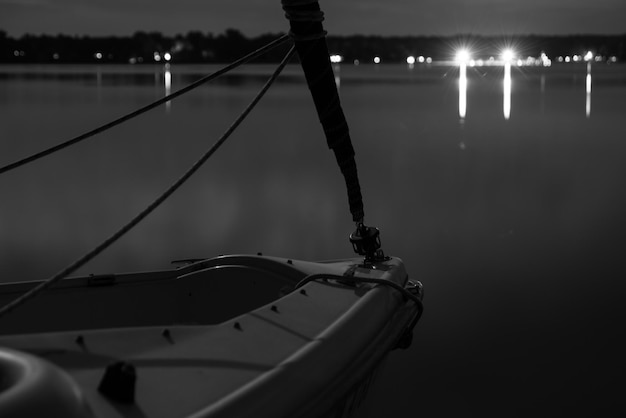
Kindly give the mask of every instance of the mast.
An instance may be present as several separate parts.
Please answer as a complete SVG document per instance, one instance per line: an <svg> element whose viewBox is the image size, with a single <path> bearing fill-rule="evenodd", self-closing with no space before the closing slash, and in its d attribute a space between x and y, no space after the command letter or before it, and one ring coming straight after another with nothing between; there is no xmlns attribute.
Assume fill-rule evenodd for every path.
<svg viewBox="0 0 626 418"><path fill-rule="evenodd" d="M328 147L333 150L338 164L346 182L350 210L354 222L363 222L364 214L362 198L355 159L347 122L342 109L329 57L329 53L322 23L324 16L317 0L281 0L283 9L286 17L290 23L291 32L307 83L312 95L319 119L324 131L327 141Z"/></svg>
<svg viewBox="0 0 626 418"><path fill-rule="evenodd" d="M290 23L290 34L294 40L296 50L300 59L301 65L329 146L333 151L346 183L350 211L357 228L350 236L354 251L365 256L365 263L372 263L386 259L381 249L379 230L374 227L364 226L364 211L354 152L346 119L342 109L330 60L325 31L322 24L324 17L317 0L280 0L286 17Z"/></svg>

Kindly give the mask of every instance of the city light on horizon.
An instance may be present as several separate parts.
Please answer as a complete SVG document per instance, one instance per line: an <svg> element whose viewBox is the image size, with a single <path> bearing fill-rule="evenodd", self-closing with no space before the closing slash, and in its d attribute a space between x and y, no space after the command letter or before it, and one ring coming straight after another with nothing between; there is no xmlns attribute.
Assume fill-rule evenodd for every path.
<svg viewBox="0 0 626 418"><path fill-rule="evenodd" d="M456 52L455 59L457 63L467 63L470 61L471 57L470 52L465 48L461 48L463 49L460 49Z"/></svg>
<svg viewBox="0 0 626 418"><path fill-rule="evenodd" d="M512 49L508 48L507 48L503 50L501 56L503 61L505 62L509 62L513 61L516 55L514 51Z"/></svg>

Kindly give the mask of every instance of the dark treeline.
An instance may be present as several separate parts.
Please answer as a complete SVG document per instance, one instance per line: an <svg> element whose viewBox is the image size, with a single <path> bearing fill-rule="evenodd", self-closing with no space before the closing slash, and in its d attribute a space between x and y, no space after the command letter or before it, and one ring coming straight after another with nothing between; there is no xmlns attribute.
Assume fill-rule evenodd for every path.
<svg viewBox="0 0 626 418"><path fill-rule="evenodd" d="M184 35L166 36L157 32L137 32L131 36L114 36L100 37L57 35L24 35L15 39L0 30L0 63L46 63L50 62L77 63L155 63L155 58L163 60L167 52L175 63L202 63L229 62L277 38L280 34L267 34L249 38L236 29L229 29L221 34L203 33L199 31L191 31ZM385 62L404 62L409 55L431 57L435 60L450 59L455 50L463 46L469 47L477 57L496 56L505 45L513 46L519 54L526 56L539 56L543 51L550 57L565 55L584 54L587 50L604 57L613 56L620 60L626 59L626 35L588 35L554 36L532 35L505 38L489 36L461 35L441 37L429 36L386 37L378 36L328 36L329 51L333 54L340 54L349 62L356 60L367 62L377 55ZM278 62L286 52L288 46L283 45L258 60L262 62Z"/></svg>
<svg viewBox="0 0 626 418"><path fill-rule="evenodd" d="M213 62L230 62L248 52L256 49L277 38L281 34L268 34L249 39L239 31L229 28L225 33L216 35L192 31L186 34L169 37L157 32L137 32L131 36L112 36L100 37L57 35L25 35L17 39L9 37L0 30L0 62L42 63L47 62L90 63L94 62L115 63L155 63L155 53L161 57L167 52L171 54L172 61L192 63ZM270 62L279 61L289 48L286 46L272 51L260 59Z"/></svg>

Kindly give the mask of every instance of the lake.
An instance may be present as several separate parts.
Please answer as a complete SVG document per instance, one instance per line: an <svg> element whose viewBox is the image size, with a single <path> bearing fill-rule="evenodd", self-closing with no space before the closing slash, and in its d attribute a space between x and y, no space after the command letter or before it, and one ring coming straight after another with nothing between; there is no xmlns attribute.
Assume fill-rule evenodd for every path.
<svg viewBox="0 0 626 418"><path fill-rule="evenodd" d="M362 417L525 416L609 415L625 408L626 376L624 310L626 233L626 142L626 68L623 64L577 63L538 67L476 67L343 64L335 69L344 110L350 125L364 198L366 223L380 228L384 252L404 259L411 278L425 283L425 314L416 329L412 348L391 353L362 412ZM261 253L298 259L321 260L353 256L347 236L353 229L343 179L328 148L299 68L292 65L243 124L198 174L146 221L82 270L79 274L145 270L167 267L171 260L235 253ZM45 159L0 176L0 278L4 281L44 279L90 250L149 203L216 141L258 90L273 67L253 65L192 92L130 122ZM75 136L181 88L217 66L0 66L0 166Z"/></svg>

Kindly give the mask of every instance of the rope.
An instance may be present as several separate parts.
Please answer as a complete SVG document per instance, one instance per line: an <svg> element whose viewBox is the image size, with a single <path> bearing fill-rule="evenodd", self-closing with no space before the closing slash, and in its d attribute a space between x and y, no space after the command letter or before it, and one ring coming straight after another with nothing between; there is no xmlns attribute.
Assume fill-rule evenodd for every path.
<svg viewBox="0 0 626 418"><path fill-rule="evenodd" d="M239 116L217 141L176 181L163 193L142 211L112 235L92 250L66 267L58 273L38 285L0 309L0 318L39 294L55 283L65 278L74 272L101 253L143 220L188 180L214 153L228 138L242 122L263 96L276 79L293 55L296 47L292 47L263 87Z"/></svg>
<svg viewBox="0 0 626 418"><path fill-rule="evenodd" d="M284 35L279 38L256 50L221 69L212 74L208 75L177 91L145 106L87 132L42 151L36 153L15 162L0 167L0 175L7 172L49 155L101 133L138 116L162 104L172 100L196 88L205 83L209 82L247 62L258 57L290 40L290 35Z"/></svg>
<svg viewBox="0 0 626 418"><path fill-rule="evenodd" d="M418 312L407 328L408 329L412 329L417 323L421 317L424 309L422 301L402 286L390 280L371 278L348 276L321 273L317 274L312 274L304 278L297 283L294 290L299 288L312 281L323 279L334 279L338 281L357 283L369 283L389 286L399 291L404 296L405 300L409 299L416 304Z"/></svg>

